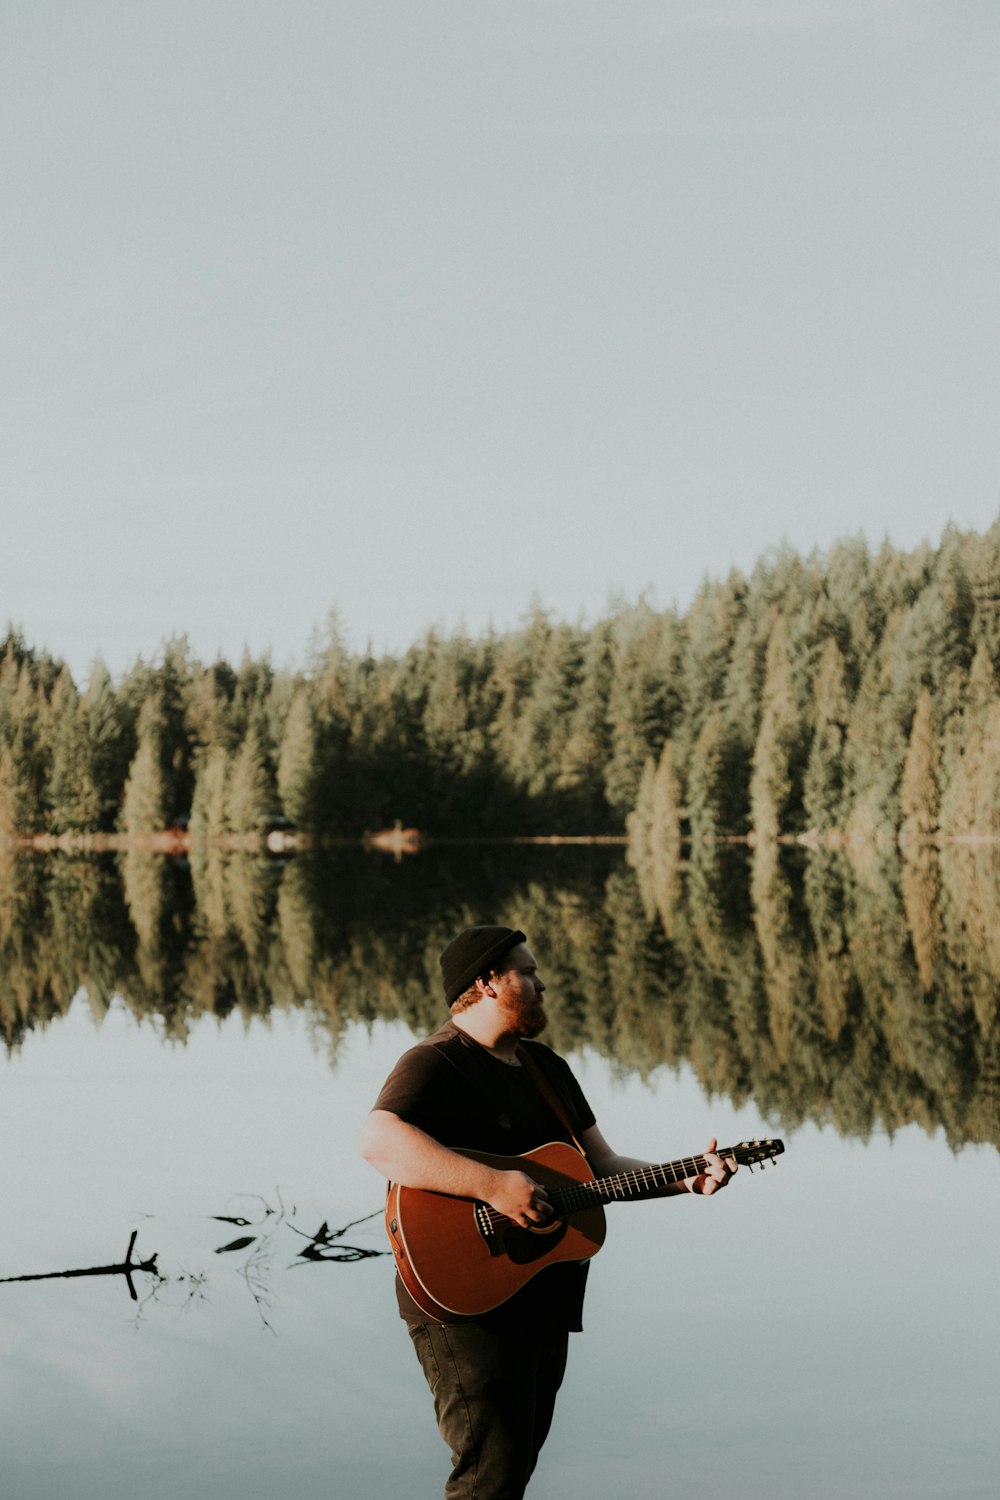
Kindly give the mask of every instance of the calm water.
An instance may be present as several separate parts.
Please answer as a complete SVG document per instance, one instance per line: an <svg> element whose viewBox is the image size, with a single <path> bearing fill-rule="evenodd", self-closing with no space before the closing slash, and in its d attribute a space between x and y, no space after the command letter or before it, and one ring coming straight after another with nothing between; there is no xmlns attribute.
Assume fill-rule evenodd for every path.
<svg viewBox="0 0 1000 1500"><path fill-rule="evenodd" d="M440 1014L422 965L441 945L429 922L528 912L544 939L523 923L552 972L553 1033L573 1059L607 1137L621 1149L662 1159L752 1134L782 1134L788 1150L777 1167L741 1176L720 1199L616 1206L591 1277L586 1319L532 1494L554 1500L593 1496L992 1498L1000 1470L993 1429L1000 1308L994 1253L1000 1230L993 1021L970 979L970 1031L947 988L949 929L943 916L934 985L923 988L911 941L909 1012L898 973L844 978L840 999L818 991L817 921L791 952L814 1018L811 1054L798 1011L783 1019L784 989L760 919L719 918L730 951L691 937L682 902L670 935L619 858L588 870L534 864L483 890L474 877L367 868L316 912L289 897L289 869L261 873L256 905L234 886L211 922L179 871L169 901L145 919L108 885L114 872L82 869L60 894L19 875L18 907L48 918L30 941L7 924L4 1005L14 1047L0 1067L0 1192L5 1211L0 1276L36 1274L119 1262L134 1229L138 1259L157 1253L161 1280L136 1272L136 1304L122 1276L0 1285L4 1495L23 1500L268 1496L309 1492L373 1498L438 1496L447 1460L394 1301L379 1221L380 1183L355 1153L359 1125L386 1071L415 1030ZM814 908L795 886L785 908L804 930ZM848 892L837 920L860 934L859 897ZM723 982L739 944L749 989ZM325 1222L324 1261L300 1257ZM103 915L103 936L81 920L81 900ZM957 1061L935 1072L935 1036ZM895 955L888 904L883 906L882 944ZM42 960L60 931L63 969ZM269 973L273 1005L258 993Z"/></svg>

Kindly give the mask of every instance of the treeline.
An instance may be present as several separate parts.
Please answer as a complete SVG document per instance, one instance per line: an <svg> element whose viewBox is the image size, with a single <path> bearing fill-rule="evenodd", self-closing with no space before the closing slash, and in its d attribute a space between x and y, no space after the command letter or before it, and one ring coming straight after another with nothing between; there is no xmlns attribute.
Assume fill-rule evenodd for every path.
<svg viewBox="0 0 1000 1500"><path fill-rule="evenodd" d="M350 837L399 819L431 834L602 833L629 831L638 850L675 846L682 839L843 834L852 843L1000 834L1000 521L983 536L948 530L938 544L907 552L845 540L824 556L801 557L788 548L765 556L751 573L705 583L687 613L624 605L592 625L562 623L536 608L517 630L480 636L428 634L401 656L351 652L333 624L301 672L278 671L267 659L201 664L182 640L169 642L156 663L139 663L116 684L99 664L82 692L65 666L10 631L0 651L0 839L98 830L142 833L189 821L192 835L209 841L285 819L300 828Z"/></svg>
<svg viewBox="0 0 1000 1500"><path fill-rule="evenodd" d="M943 1129L952 1145L1000 1141L996 1104L1000 1070L1000 870L991 850L952 847L915 861L894 856L860 872L838 851L720 849L703 845L673 870L671 891L650 884L611 849L432 850L398 865L358 851L281 863L218 851L190 869L139 850L107 858L12 856L0 886L0 1032L10 1048L63 1014L82 993L98 1018L115 1002L178 1040L204 1015L264 1017L275 1008L302 1008L333 1055L349 1022L400 1018L420 1035L444 1020L437 955L458 929L499 915L523 927L544 964L552 1045L569 1052L589 1046L628 1069L690 1066L707 1092L754 1105L774 1134L811 1119L857 1137L910 1124Z"/></svg>

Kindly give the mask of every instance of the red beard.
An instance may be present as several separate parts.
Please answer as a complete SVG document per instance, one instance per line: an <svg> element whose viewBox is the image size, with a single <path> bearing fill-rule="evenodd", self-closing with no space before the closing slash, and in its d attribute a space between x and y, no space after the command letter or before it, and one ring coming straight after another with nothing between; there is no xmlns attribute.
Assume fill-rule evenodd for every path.
<svg viewBox="0 0 1000 1500"><path fill-rule="evenodd" d="M540 1002L525 1002L519 999L505 999L504 1010L511 1024L511 1028L518 1036L530 1039L539 1035L548 1025L548 1017Z"/></svg>

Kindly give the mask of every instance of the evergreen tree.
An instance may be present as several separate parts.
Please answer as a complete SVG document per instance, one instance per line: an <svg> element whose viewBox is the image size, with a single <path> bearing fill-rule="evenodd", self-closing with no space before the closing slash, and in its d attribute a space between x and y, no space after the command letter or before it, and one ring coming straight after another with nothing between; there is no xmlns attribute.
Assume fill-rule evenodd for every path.
<svg viewBox="0 0 1000 1500"><path fill-rule="evenodd" d="M229 769L229 756L224 748L217 744L210 748L199 764L193 793L190 827L192 839L198 844L217 843L228 832L227 815L227 781Z"/></svg>
<svg viewBox="0 0 1000 1500"><path fill-rule="evenodd" d="M656 768L653 760L649 757L644 766L635 805L626 817L627 859L637 873L647 914L651 917L654 905L651 874L651 864L653 821L653 790Z"/></svg>
<svg viewBox="0 0 1000 1500"><path fill-rule="evenodd" d="M161 762L162 742L158 701L154 698L145 703L140 714L137 750L128 771L122 805L122 826L128 835L143 834L164 829L166 821L166 791ZM143 871L136 866L136 890L145 892L148 884ZM139 903L144 909L148 904L142 895Z"/></svg>
<svg viewBox="0 0 1000 1500"><path fill-rule="evenodd" d="M557 790L569 740L574 706L582 669L582 644L578 633L566 625L550 626L535 667L530 688L521 710L513 740L510 763L518 783L537 804L541 820L559 818Z"/></svg>
<svg viewBox="0 0 1000 1500"><path fill-rule="evenodd" d="M18 819L18 783L12 752L8 746L0 742L0 847L14 842L19 832Z"/></svg>
<svg viewBox="0 0 1000 1500"><path fill-rule="evenodd" d="M910 845L907 849L901 872L901 888L913 953L923 990L929 993L934 986L936 965L941 941L939 862L937 852L925 846Z"/></svg>
<svg viewBox="0 0 1000 1500"><path fill-rule="evenodd" d="M422 686L419 722L410 722L404 753L412 761L426 756L434 767L434 781L439 797L449 801L461 795L454 779L476 775L488 757L488 725L481 707L482 677L473 646L463 635L442 640L433 632L425 640L420 669Z"/></svg>
<svg viewBox="0 0 1000 1500"><path fill-rule="evenodd" d="M958 709L947 722L942 752L940 828L945 835L986 834L998 821L995 806L997 751L995 716L1000 702L994 669L987 646L981 641L978 645Z"/></svg>
<svg viewBox="0 0 1000 1500"><path fill-rule="evenodd" d="M634 611L620 614L613 623L612 648L612 673L607 712L610 735L610 757L605 769L605 793L608 803L623 817L635 803L644 764L650 755L656 763L681 707L679 684L683 641L679 625L671 611L658 615L643 601Z"/></svg>
<svg viewBox="0 0 1000 1500"><path fill-rule="evenodd" d="M47 824L47 792L52 760L54 726L50 701L60 675L61 666L46 655L37 655L27 648L19 635L9 632L0 657L0 748L6 748L10 758L10 805L2 817L22 835L45 831Z"/></svg>
<svg viewBox="0 0 1000 1500"><path fill-rule="evenodd" d="M823 643L813 686L814 717L812 738L803 783L803 802L808 827L822 831L840 828L843 813L844 747L849 711L843 655L836 639L830 636Z"/></svg>
<svg viewBox="0 0 1000 1500"><path fill-rule="evenodd" d="M759 840L773 840L788 827L794 808L795 775L800 757L803 725L793 696L788 641L788 626L783 614L775 618L768 643L761 720L754 752L750 795L753 830Z"/></svg>
<svg viewBox="0 0 1000 1500"><path fill-rule="evenodd" d="M709 840L722 836L743 836L747 830L746 806L745 748L738 730L728 721L723 708L715 706L704 721L696 743L688 756L686 789L687 797L687 813L691 836L694 841Z"/></svg>
<svg viewBox="0 0 1000 1500"><path fill-rule="evenodd" d="M922 842L931 838L938 828L939 792L937 774L939 755L938 742L933 721L930 691L925 686L920 689L911 728L901 787L901 811L903 819L900 834L900 842Z"/></svg>
<svg viewBox="0 0 1000 1500"><path fill-rule="evenodd" d="M549 615L536 603L519 630L507 635L496 652L487 691L494 704L492 723L492 742L498 769L514 786L523 786L527 767L524 754L525 736L521 726L521 720L529 700L538 665L545 654L551 630Z"/></svg>
<svg viewBox="0 0 1000 1500"><path fill-rule="evenodd" d="M76 690L67 674L60 675L51 704L51 715L54 727L52 764L48 787L49 821L53 831L95 830L100 827L102 807L93 767L93 758L85 714Z"/></svg>
<svg viewBox="0 0 1000 1500"><path fill-rule="evenodd" d="M585 827L597 832L604 832L609 826L610 811L604 793L604 768L610 756L610 734L607 713L613 671L611 656L611 629L608 621L599 621L583 638L580 677L570 712L568 732L562 752L557 783L559 789L570 793Z"/></svg>
<svg viewBox="0 0 1000 1500"><path fill-rule="evenodd" d="M318 752L318 735L316 722L307 689L302 684L294 694L285 724L277 768L277 788L285 813L292 823L304 829L312 828L316 825L319 807L319 790L317 786Z"/></svg>
<svg viewBox="0 0 1000 1500"><path fill-rule="evenodd" d="M234 748L238 740L240 727L237 723L233 703L237 686L237 675L227 663L218 661L209 667L193 666L186 694L185 713L186 736L195 762L210 748L220 746L227 750Z"/></svg>
<svg viewBox="0 0 1000 1500"><path fill-rule="evenodd" d="M684 711L682 720L674 737L683 767L687 751L697 740L706 717L723 695L735 643L745 623L748 593L747 584L738 572L733 571L724 583L704 582L683 623L684 638L680 667L680 689Z"/></svg>
<svg viewBox="0 0 1000 1500"><path fill-rule="evenodd" d="M94 664L86 691L80 703L82 722L80 730L88 746L88 768L96 796L96 817L92 827L110 832L117 825L128 769L137 747L134 728L117 695L105 664L99 660Z"/></svg>
<svg viewBox="0 0 1000 1500"><path fill-rule="evenodd" d="M226 821L229 829L236 833L249 833L259 831L275 816L276 796L272 774L265 755L259 732L251 728L232 760L226 791Z"/></svg>
<svg viewBox="0 0 1000 1500"><path fill-rule="evenodd" d="M682 812L679 783L674 769L672 741L668 740L664 746L652 783L650 843L652 888L655 904L667 937L673 937L675 909L680 900L681 828Z"/></svg>
<svg viewBox="0 0 1000 1500"><path fill-rule="evenodd" d="M845 778L846 835L849 843L858 848L875 844L895 832L899 824L899 787L906 746L905 727L891 693L891 665L895 641L903 616L901 608L889 613L879 648L873 652L861 674L860 684L851 706L846 737Z"/></svg>

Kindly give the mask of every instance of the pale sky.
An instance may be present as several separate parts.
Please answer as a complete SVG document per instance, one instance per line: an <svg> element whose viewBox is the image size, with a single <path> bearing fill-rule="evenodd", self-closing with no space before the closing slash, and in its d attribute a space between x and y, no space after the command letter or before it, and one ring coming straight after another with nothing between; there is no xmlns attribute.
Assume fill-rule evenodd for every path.
<svg viewBox="0 0 1000 1500"><path fill-rule="evenodd" d="M0 434L0 613L83 675L98 652L116 673L181 630L201 657L271 649L278 665L303 660L311 628L337 607L353 645L400 650L430 625L511 626L535 594L559 616L597 618L613 593L686 606L703 574L720 575L786 539L803 552L857 532L908 547L954 523L980 531L1000 510L1000 9L993 0L351 0L2 0L0 35L2 426Z"/></svg>

